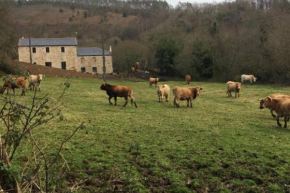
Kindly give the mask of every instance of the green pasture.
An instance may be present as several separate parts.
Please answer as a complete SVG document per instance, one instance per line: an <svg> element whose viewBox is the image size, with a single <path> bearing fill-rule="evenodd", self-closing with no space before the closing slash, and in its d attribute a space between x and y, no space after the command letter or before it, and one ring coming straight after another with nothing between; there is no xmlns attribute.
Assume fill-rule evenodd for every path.
<svg viewBox="0 0 290 193"><path fill-rule="evenodd" d="M34 131L41 143L49 142L56 143L79 124L85 120L86 128L78 131L76 135L64 146L63 154L69 167L70 172L62 183L68 186L72 183L79 182L78 192L111 192L115 191L134 192L283 192L290 191L290 127L286 129L277 126L268 109L259 110L259 99L273 93L290 93L288 87L270 85L248 84L243 85L239 98L227 98L226 93L226 83L193 82L188 86L199 86L203 88L199 97L193 101L193 108L186 108L186 101L180 102L180 109L173 108L173 97L171 92L169 102L158 103L155 87L150 88L148 82L144 81L135 82L125 81L107 81L112 84L125 85L133 87L138 109L134 108L130 103L124 109L124 98L118 98L117 106L110 105L105 91L99 90L102 80L92 79L69 79L71 85L62 99L63 107L62 111L67 120L63 121L57 119ZM62 78L52 78L46 77L42 83L41 96L49 92L59 84L64 82L68 79ZM26 97L20 97L21 90L17 90L17 98L25 104L30 104L33 91L28 91ZM172 88L176 86L186 87L185 82L170 81L161 83L167 83ZM26 142L24 141L18 154L20 158L27 151ZM21 164L22 159L14 159Z"/></svg>

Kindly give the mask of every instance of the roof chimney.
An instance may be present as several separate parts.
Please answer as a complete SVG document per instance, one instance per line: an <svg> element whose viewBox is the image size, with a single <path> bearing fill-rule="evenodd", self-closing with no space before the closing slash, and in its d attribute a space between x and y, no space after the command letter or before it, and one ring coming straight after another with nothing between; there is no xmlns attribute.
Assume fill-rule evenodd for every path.
<svg viewBox="0 0 290 193"><path fill-rule="evenodd" d="M110 46L109 49L110 52L112 52L112 46Z"/></svg>

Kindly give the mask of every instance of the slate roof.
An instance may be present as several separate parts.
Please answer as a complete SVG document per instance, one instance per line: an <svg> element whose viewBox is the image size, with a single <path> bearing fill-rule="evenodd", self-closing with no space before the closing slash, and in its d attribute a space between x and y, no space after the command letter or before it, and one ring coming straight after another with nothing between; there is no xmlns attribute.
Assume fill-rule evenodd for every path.
<svg viewBox="0 0 290 193"><path fill-rule="evenodd" d="M102 49L97 47L78 47L77 50L77 55L80 56L102 56ZM104 50L104 55L107 56L111 55L111 52L110 52L106 50Z"/></svg>
<svg viewBox="0 0 290 193"><path fill-rule="evenodd" d="M75 38L31 38L31 46L77 46L77 39ZM20 38L19 41L18 46L22 47L26 47L29 46L29 38Z"/></svg>

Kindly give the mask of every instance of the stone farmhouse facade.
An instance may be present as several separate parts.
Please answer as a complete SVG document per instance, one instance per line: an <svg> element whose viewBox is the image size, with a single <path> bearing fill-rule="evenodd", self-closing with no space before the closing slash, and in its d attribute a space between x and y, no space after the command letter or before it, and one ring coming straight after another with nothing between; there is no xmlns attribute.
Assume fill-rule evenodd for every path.
<svg viewBox="0 0 290 193"><path fill-rule="evenodd" d="M100 48L94 47L78 47L77 40L76 38L30 38L30 42L28 38L20 38L18 45L19 61L24 62L30 63L30 57L33 64L40 65L68 70L74 70L80 72L86 72L90 73L103 74L103 57L102 52L104 51ZM108 51L104 50L106 70L106 74L113 73L112 58L112 53Z"/></svg>

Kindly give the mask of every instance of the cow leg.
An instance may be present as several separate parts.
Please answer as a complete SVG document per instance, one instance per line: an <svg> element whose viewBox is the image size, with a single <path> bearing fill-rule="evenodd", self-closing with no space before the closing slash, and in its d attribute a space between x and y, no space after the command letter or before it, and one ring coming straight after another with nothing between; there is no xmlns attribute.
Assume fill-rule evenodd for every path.
<svg viewBox="0 0 290 193"><path fill-rule="evenodd" d="M187 100L187 107L189 107L189 100Z"/></svg>
<svg viewBox="0 0 290 193"><path fill-rule="evenodd" d="M166 102L170 101L169 100L169 95L167 95L166 98Z"/></svg>
<svg viewBox="0 0 290 193"><path fill-rule="evenodd" d="M180 107L177 100L175 98L174 101L174 105L176 108L180 108Z"/></svg>
<svg viewBox="0 0 290 193"><path fill-rule="evenodd" d="M114 96L115 107L117 103L116 104L117 100L117 96Z"/></svg>
<svg viewBox="0 0 290 193"><path fill-rule="evenodd" d="M128 101L128 96L126 96L125 99L125 104L122 106L125 107L127 105Z"/></svg>
<svg viewBox="0 0 290 193"><path fill-rule="evenodd" d="M159 97L159 104L161 102L161 98L159 94L158 99Z"/></svg>
<svg viewBox="0 0 290 193"><path fill-rule="evenodd" d="M108 101L109 99L109 104L111 104L112 106L112 104L111 100L112 96L109 96Z"/></svg>
<svg viewBox="0 0 290 193"><path fill-rule="evenodd" d="M26 90L22 89L22 93L21 96L24 96L25 95L25 91Z"/></svg>
<svg viewBox="0 0 290 193"><path fill-rule="evenodd" d="M277 124L280 128L281 127L281 123L279 121L279 116L278 114L276 118Z"/></svg>
<svg viewBox="0 0 290 193"><path fill-rule="evenodd" d="M273 118L276 118L276 116L273 112L273 110L270 110L270 112Z"/></svg>
<svg viewBox="0 0 290 193"><path fill-rule="evenodd" d="M287 116L284 116L284 128L287 128L287 124L288 118Z"/></svg>

